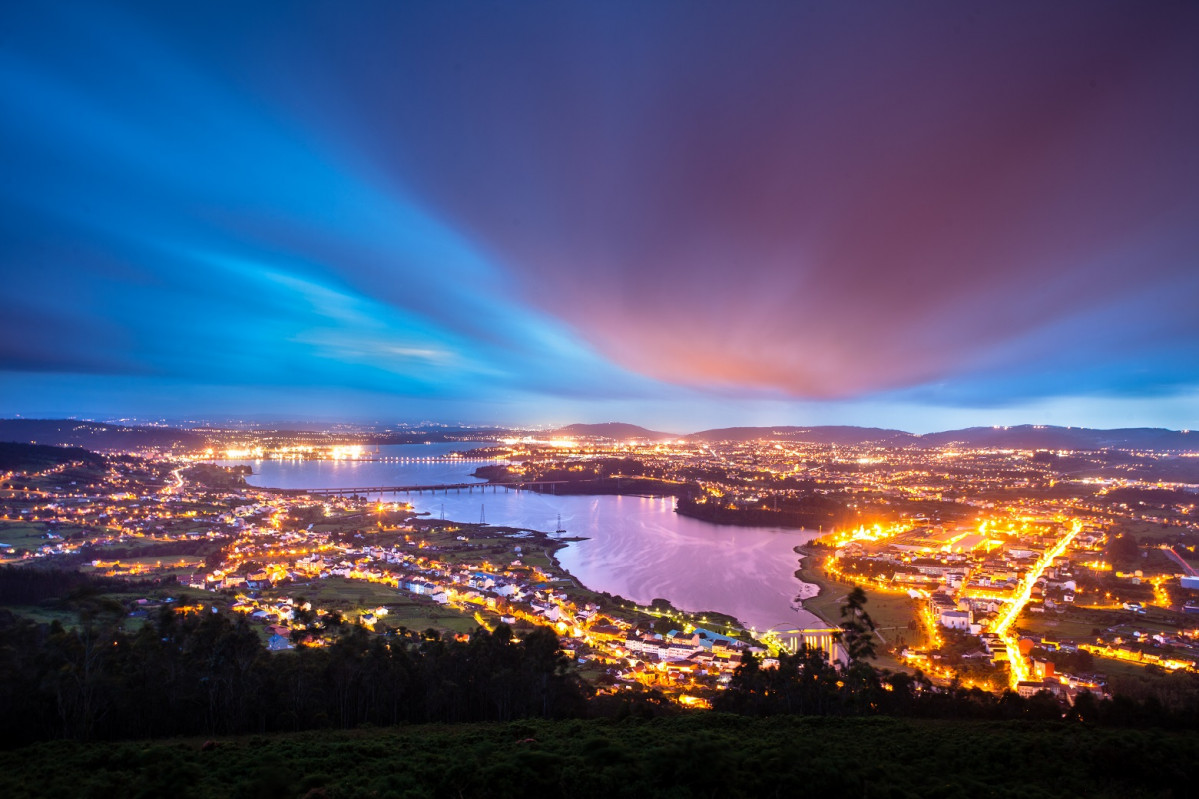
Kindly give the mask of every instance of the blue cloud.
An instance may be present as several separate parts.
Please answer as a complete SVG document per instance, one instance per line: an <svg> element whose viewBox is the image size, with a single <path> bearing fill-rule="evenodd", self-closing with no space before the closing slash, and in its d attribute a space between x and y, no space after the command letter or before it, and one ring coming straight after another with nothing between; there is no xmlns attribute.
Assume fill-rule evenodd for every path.
<svg viewBox="0 0 1199 799"><path fill-rule="evenodd" d="M1199 386L1199 316L1195 316L1199 164L1195 9L1155 8L1130 20L1123 3L1045 9L1033 4L983 11L761 5L752 13L715 3L509 9L367 4L352 14L328 4L192 6L12 3L0 11L0 147L10 158L0 189L1 359L8 408L29 408L49 385L116 406L125 380L129 402L170 389L211 402L221 386L254 397L353 395L361 407L469 407L471 403L585 409L593 399L660 407L682 402L720 414L735 404L827 416L835 398L903 407L1004 408L1065 396L1177 398Z"/></svg>

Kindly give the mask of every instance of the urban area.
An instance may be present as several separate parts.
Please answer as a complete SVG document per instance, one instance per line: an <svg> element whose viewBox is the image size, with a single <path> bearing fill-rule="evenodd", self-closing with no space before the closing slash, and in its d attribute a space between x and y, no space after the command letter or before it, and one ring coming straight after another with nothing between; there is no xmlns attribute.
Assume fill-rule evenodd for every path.
<svg viewBox="0 0 1199 799"><path fill-rule="evenodd" d="M110 445L67 449L36 444L2 444L10 468L0 476L0 552L6 565L67 569L128 581L129 591L117 594L130 628L146 622L164 605L181 614L241 614L271 650L326 646L351 625L381 636L402 630L465 638L477 629L507 625L517 638L538 627L551 629L579 675L600 693L650 688L683 705L708 706L750 652L769 670L781 653L814 646L832 660L847 657L839 636L843 603L853 586L863 588L881 666L923 675L931 686L961 686L1032 696L1045 691L1067 706L1081 692L1167 692L1172 674L1194 672L1199 661L1199 528L1196 517L1199 452L1182 450L997 446L981 433L934 445L814 428L806 433L735 430L671 439L604 428L448 434L461 445L449 458L480 462L474 482L498 490L674 496L677 512L721 524L805 528L818 534L795 551L797 603L824 620L823 627L789 637L750 630L718 610L686 614L661 601L644 607L584 586L561 566L555 554L572 540L568 532L504 527L415 513L405 493L310 492L251 486L239 459L376 459L379 449L368 433L209 429L118 448L114 431L96 426L96 436ZM46 603L9 608L36 620L69 623L66 609Z"/></svg>

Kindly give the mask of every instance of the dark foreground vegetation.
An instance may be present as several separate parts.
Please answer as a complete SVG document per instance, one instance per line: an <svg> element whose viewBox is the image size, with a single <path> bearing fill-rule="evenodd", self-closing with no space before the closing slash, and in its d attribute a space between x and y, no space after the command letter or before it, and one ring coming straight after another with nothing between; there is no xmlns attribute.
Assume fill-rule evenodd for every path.
<svg viewBox="0 0 1199 799"><path fill-rule="evenodd" d="M37 624L0 608L0 796L173 797L680 796L841 796L891 797L1188 796L1199 751L1199 704L1193 674L1176 707L1121 697L1100 701L1085 693L1069 709L1045 693L1030 698L933 685L921 676L892 673L874 667L874 630L860 589L848 596L840 628L849 663L833 666L815 651L780 656L774 669L747 657L726 690L713 693L716 711L685 713L654 691L636 687L598 693L578 677L550 629L536 628L518 641L506 625L458 639L400 628L381 633L301 611L293 622L292 640L311 639L322 644L273 653L248 621L194 605L185 613L164 605L126 630L127 608L103 592L105 580L70 582L63 600L78 616L77 625ZM55 575L0 569L11 596L30 601L52 592Z"/></svg>
<svg viewBox="0 0 1199 799"><path fill-rule="evenodd" d="M159 797L350 798L364 797L645 797L923 797L1021 797L1183 797L1191 794L1194 764L1199 761L1199 736L1155 730L1114 730L1062 723L939 721L862 718L779 717L762 720L710 712L649 720L531 720L502 723L415 726L212 739L199 738L118 743L52 742L0 753L0 794L9 797Z"/></svg>
<svg viewBox="0 0 1199 799"><path fill-rule="evenodd" d="M655 690L635 685L599 692L579 677L550 628L537 627L518 640L506 625L456 638L401 628L376 632L298 607L290 635L300 646L291 651L269 651L255 625L198 604L181 613L165 604L126 630L127 607L99 591L103 581L74 586L62 602L77 613L77 625L38 624L0 608L0 747L10 748L50 739L103 740L198 735L233 735L417 723L502 722L525 718L652 718L680 712ZM1103 701L1084 693L1068 708L1046 692L1031 697L935 686L919 674L894 673L874 667L875 628L865 609L865 594L855 589L843 610L841 641L850 662L832 665L815 649L780 655L772 669L748 655L725 690L708 689L717 710L744 716L886 716L933 719L1060 721L1118 727L1157 727L1195 730L1199 723L1199 675L1184 673L1172 708L1151 696L1138 701L1122 696ZM26 599L46 593L44 576L12 569L0 571L1 582ZM611 675L598 675L598 685L612 685Z"/></svg>
<svg viewBox="0 0 1199 799"><path fill-rule="evenodd" d="M119 615L111 600L96 599L84 609L85 620L78 628L34 624L0 610L0 746L9 747L51 738L100 739L250 733L420 722L503 721L517 718L584 716L587 693L580 679L570 671L553 632L541 627L517 642L503 625L494 634L482 629L465 641L444 638L434 631L393 631L388 635L374 635L362 627L321 620L322 634L335 638L328 646L302 646L291 652L269 652L254 628L241 617L235 620L207 609L180 615L167 606L132 634L103 623L104 614Z"/></svg>

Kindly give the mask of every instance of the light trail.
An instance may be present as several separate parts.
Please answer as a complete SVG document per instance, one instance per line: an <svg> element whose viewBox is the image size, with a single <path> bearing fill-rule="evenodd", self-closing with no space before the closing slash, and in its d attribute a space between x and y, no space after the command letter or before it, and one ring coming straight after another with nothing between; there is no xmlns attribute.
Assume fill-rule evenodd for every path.
<svg viewBox="0 0 1199 799"><path fill-rule="evenodd" d="M1033 567L1029 570L1013 598L1012 602L1000 616L992 630L1001 637L1007 650L1010 668L1010 688L1015 689L1018 683L1028 678L1028 668L1020 651L1017 638L1009 631L1011 626L1018 617L1029 600L1035 584L1049 565L1065 551L1074 538L1081 530L1081 521L1073 520L1071 531L1067 534L1053 547L1045 552Z"/></svg>
<svg viewBox="0 0 1199 799"><path fill-rule="evenodd" d="M174 484L165 486L162 493L166 494L179 493L183 490L184 482L181 473L185 467L181 467L171 470L170 474Z"/></svg>
<svg viewBox="0 0 1199 799"><path fill-rule="evenodd" d="M938 621L931 608L926 605L919 611L920 620L923 622L928 640L927 648L931 650L940 648L943 642L939 634L938 625Z"/></svg>

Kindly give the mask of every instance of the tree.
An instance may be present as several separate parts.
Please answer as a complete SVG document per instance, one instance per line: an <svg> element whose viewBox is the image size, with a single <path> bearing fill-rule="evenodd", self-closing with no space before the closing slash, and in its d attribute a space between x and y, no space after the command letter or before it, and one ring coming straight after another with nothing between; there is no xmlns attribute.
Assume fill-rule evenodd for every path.
<svg viewBox="0 0 1199 799"><path fill-rule="evenodd" d="M839 638L846 650L850 665L874 659L876 655L874 637L876 625L865 610L868 597L860 586L855 586L846 597L846 604L841 607L842 622L839 626L841 630Z"/></svg>
<svg viewBox="0 0 1199 799"><path fill-rule="evenodd" d="M1110 562L1117 565L1126 565L1136 560L1139 555L1139 545L1135 535L1123 533L1110 541L1107 548L1107 556Z"/></svg>

